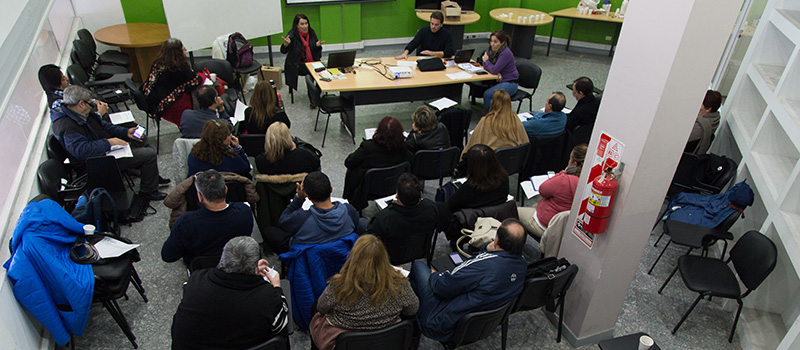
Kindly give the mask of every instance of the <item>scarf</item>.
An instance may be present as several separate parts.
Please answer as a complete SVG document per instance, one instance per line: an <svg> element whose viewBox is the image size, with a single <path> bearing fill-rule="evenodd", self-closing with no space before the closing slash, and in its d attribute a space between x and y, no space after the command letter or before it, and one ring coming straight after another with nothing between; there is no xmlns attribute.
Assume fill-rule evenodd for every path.
<svg viewBox="0 0 800 350"><path fill-rule="evenodd" d="M305 33L302 32L298 30L298 33L302 43L302 49L301 49L303 56L303 61L305 62L309 62L313 61L313 56L310 47L309 39L310 35L310 31Z"/></svg>
<svg viewBox="0 0 800 350"><path fill-rule="evenodd" d="M497 61L500 53L505 49L506 49L506 44L502 44L498 50L496 51L492 51L490 47L487 53L489 57L489 61L493 64L496 64Z"/></svg>

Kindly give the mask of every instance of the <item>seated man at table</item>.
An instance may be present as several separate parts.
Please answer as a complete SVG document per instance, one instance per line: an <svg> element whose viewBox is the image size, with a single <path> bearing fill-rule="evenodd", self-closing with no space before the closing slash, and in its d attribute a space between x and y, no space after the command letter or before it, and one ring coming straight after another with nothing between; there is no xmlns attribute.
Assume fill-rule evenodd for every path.
<svg viewBox="0 0 800 350"><path fill-rule="evenodd" d="M251 236L253 228L253 215L249 206L240 202L226 203L227 187L221 174L214 169L195 173L195 186L200 207L198 210L186 212L179 217L173 227L169 236L162 246L161 255L164 262L174 262L182 258L188 266L193 258L201 256L216 256L221 254L224 246L232 238L240 236Z"/></svg>
<svg viewBox="0 0 800 350"><path fill-rule="evenodd" d="M163 200L167 194L157 190L159 186L168 184L170 181L159 176L156 151L145 144L141 138L136 138L133 134L137 127L126 128L112 124L101 119L101 115L107 112L108 107L104 102L94 100L90 91L82 87L73 85L65 88L61 105L51 109L50 115L53 134L69 154L71 163L75 166L82 168L86 160L93 157L101 157L111 150L112 146L119 147L126 146L131 142L132 157L123 157L116 160L121 170L132 169L138 169L141 175L140 194L151 200Z"/></svg>
<svg viewBox="0 0 800 350"><path fill-rule="evenodd" d="M277 335L287 336L286 329L288 322L288 306L280 285L280 277L277 273L271 278L267 272L268 262L264 259L260 259L260 247L252 237L236 237L225 243L219 263L216 267L193 272L184 288L183 297L173 318L172 329L172 349L227 348L243 349L258 345Z"/></svg>
<svg viewBox="0 0 800 350"><path fill-rule="evenodd" d="M197 89L196 94L196 100L200 109L198 110L184 110L181 117L180 127L181 133L183 138L200 138L204 124L210 120L220 119L230 123L230 117L225 110L222 98L218 96L216 89L213 86L205 85Z"/></svg>
<svg viewBox="0 0 800 350"><path fill-rule="evenodd" d="M566 129L574 132L578 126L587 125L593 125L597 116L600 102L593 94L594 86L592 80L586 77L580 77L573 82L572 91L573 97L577 100L577 104L567 116ZM583 143L588 143L588 141Z"/></svg>
<svg viewBox="0 0 800 350"><path fill-rule="evenodd" d="M560 92L553 92L548 98L543 112L539 111L535 112L532 117L522 122L528 135L531 139L536 136L542 136L555 135L564 131L567 120L567 116L562 111L566 102L565 96Z"/></svg>
<svg viewBox="0 0 800 350"><path fill-rule="evenodd" d="M430 17L430 26L419 29L412 41L406 46L404 51L401 55L394 57L399 60L407 58L411 52L417 49L417 56L453 57L454 53L452 34L447 29L443 28L444 16L441 11L434 11Z"/></svg>
<svg viewBox="0 0 800 350"><path fill-rule="evenodd" d="M423 334L432 339L443 342L450 341L457 323L467 313L497 308L514 299L522 292L527 264L521 253L527 236L521 223L515 219L506 219L497 230L495 240L482 248L479 254L456 267L452 271L438 272L431 269L422 261L414 261L409 278L413 289L419 298L419 308L417 312L417 321Z"/></svg>
<svg viewBox="0 0 800 350"><path fill-rule="evenodd" d="M425 235L432 232L436 227L439 214L435 203L429 199L421 198L422 189L416 176L410 173L404 173L397 180L396 198L385 208L374 215L367 226L366 233L372 234L381 239L388 249L393 244L408 239L413 235Z"/></svg>

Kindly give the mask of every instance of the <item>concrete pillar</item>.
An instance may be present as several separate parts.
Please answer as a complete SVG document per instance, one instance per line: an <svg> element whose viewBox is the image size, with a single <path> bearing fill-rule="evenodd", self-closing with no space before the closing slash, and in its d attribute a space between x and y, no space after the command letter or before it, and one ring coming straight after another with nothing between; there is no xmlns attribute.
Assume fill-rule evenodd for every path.
<svg viewBox="0 0 800 350"><path fill-rule="evenodd" d="M625 164L624 174L618 178L620 184L607 233L595 237L594 247L590 250L571 233L585 186L578 186L567 230L559 253L579 266L580 271L567 297L565 312L566 337L575 346L610 338L657 214L708 86L739 11L742 1L714 0L676 0L668 2L634 1L629 6L605 89L589 149L590 155L597 146L600 132L605 131L626 145L621 161ZM587 183L588 170L584 169L580 183Z"/></svg>

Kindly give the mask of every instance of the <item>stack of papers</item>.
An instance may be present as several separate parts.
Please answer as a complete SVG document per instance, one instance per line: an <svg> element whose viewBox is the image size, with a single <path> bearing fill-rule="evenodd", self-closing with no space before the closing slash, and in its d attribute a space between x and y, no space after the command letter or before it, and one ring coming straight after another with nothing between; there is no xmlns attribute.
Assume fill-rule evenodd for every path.
<svg viewBox="0 0 800 350"><path fill-rule="evenodd" d="M545 175L539 175L531 177L530 176L530 180L519 183L528 199L529 199L539 194L539 189L542 184L547 180L554 175L547 174Z"/></svg>
<svg viewBox="0 0 800 350"><path fill-rule="evenodd" d="M530 118L534 117L533 116L530 112L526 112L518 114L518 118L523 122Z"/></svg>
<svg viewBox="0 0 800 350"><path fill-rule="evenodd" d="M326 70L332 77L334 79L346 79L346 75L343 73L337 68L330 68Z"/></svg>
<svg viewBox="0 0 800 350"><path fill-rule="evenodd" d="M111 147L111 148L107 153L106 151L106 155L111 155L115 157L115 159L133 157L132 151L130 145L131 144L127 144L123 146L116 145Z"/></svg>
<svg viewBox="0 0 800 350"><path fill-rule="evenodd" d="M472 78L472 75L466 72L459 72L455 73L450 73L446 74L447 77L453 80L463 79L467 79Z"/></svg>
<svg viewBox="0 0 800 350"><path fill-rule="evenodd" d="M484 72L486 71L481 67L476 66L471 63L465 62L467 63L461 63L457 65L459 68L467 72L475 74L475 73Z"/></svg>
<svg viewBox="0 0 800 350"><path fill-rule="evenodd" d="M95 249L97 250L100 257L105 259L110 258L118 257L127 252L137 248L141 245L137 244L128 244L110 237L105 237L98 242L94 244Z"/></svg>
<svg viewBox="0 0 800 350"><path fill-rule="evenodd" d="M117 125L133 122L135 122L134 119L132 112L130 110L114 113L109 114L110 120L112 124Z"/></svg>
<svg viewBox="0 0 800 350"><path fill-rule="evenodd" d="M456 102L446 97L444 97L429 103L430 106L439 110L443 110L447 108L451 107L458 104Z"/></svg>
<svg viewBox="0 0 800 350"><path fill-rule="evenodd" d="M315 70L320 70L325 68L325 65L321 62L313 62L312 64L312 68Z"/></svg>

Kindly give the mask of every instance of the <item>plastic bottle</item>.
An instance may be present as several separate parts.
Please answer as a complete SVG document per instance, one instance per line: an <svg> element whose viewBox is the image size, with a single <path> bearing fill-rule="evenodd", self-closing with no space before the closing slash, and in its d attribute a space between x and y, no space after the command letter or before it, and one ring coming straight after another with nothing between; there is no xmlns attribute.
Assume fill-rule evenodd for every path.
<svg viewBox="0 0 800 350"><path fill-rule="evenodd" d="M618 11L618 16L620 17L624 17L625 13L626 13L629 1L630 0L624 0Z"/></svg>

